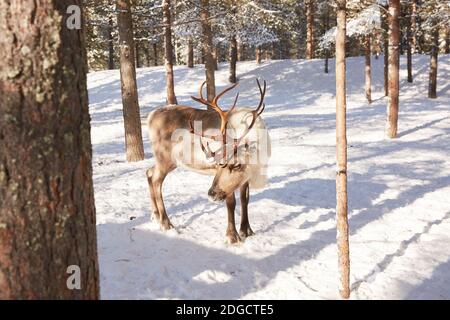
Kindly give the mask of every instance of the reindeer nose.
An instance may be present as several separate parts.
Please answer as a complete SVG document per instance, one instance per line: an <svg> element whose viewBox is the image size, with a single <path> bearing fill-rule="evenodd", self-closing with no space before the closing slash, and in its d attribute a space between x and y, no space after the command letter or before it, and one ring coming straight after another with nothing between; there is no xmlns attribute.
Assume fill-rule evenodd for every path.
<svg viewBox="0 0 450 320"><path fill-rule="evenodd" d="M210 190L209 188L208 195L209 197L214 198L216 196L216 192L211 188Z"/></svg>

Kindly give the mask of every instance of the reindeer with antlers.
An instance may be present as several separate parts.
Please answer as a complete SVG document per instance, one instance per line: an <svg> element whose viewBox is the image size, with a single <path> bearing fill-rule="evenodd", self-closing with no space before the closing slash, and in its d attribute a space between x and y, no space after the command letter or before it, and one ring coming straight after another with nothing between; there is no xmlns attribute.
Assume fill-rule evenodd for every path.
<svg viewBox="0 0 450 320"><path fill-rule="evenodd" d="M211 102L204 99L202 93L205 82L200 87L199 98L191 97L196 101L209 107L208 111L180 105L166 106L152 112L148 118L148 125L153 154L155 159L155 165L147 171L147 175L154 217L159 221L162 229L167 230L173 228L166 212L162 196L162 184L168 173L179 167L215 176L211 187L208 192L209 198L214 201L221 201L225 200L228 212L228 224L226 236L229 243L236 243L249 236L254 234L250 226L248 216L249 188L262 188L265 184L267 163L270 156L270 142L265 123L260 116L265 107L264 100L266 89L265 80L262 87L257 79L260 96L260 102L256 109L241 108L235 109L239 94L237 94L232 107L225 112L217 103L223 95L234 88L237 84L225 89L214 98ZM236 231L234 215L236 203L235 192L239 188L241 203L241 214L240 233ZM201 128L197 129L199 123Z"/></svg>

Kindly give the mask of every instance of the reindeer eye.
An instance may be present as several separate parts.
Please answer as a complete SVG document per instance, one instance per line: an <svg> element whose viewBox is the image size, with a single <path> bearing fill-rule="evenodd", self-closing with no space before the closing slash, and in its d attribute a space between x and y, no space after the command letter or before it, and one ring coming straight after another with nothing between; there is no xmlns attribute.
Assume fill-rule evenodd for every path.
<svg viewBox="0 0 450 320"><path fill-rule="evenodd" d="M232 169L233 170L240 170L242 166L241 164L237 164L233 166Z"/></svg>

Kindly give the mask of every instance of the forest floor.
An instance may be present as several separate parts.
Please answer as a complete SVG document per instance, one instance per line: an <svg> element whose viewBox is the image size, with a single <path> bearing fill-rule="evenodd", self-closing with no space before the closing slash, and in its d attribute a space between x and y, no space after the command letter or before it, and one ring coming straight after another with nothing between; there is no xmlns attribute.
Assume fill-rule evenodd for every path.
<svg viewBox="0 0 450 320"><path fill-rule="evenodd" d="M257 106L259 95L254 78L261 77L268 81L264 118L270 130L272 149L268 186L261 190L252 190L249 208L250 222L256 234L237 246L225 244L226 212L224 204L209 202L207 195L213 177L178 169L167 176L163 190L166 208L176 231L163 232L155 222L151 222L149 194L145 171L153 162L147 131L143 125L146 160L138 163L125 163L124 137L119 75L117 70L90 73L88 79L92 130L94 182L97 214L101 293L103 299L339 299L335 221L335 91L334 60L330 61L331 73L323 74L323 60L277 60L256 65L254 61L238 63L240 106ZM401 88L398 139L390 140L384 136L387 99L383 94L383 57L373 60L373 103L369 105L364 98L364 57L348 58L348 133L349 211L352 299L450 299L450 55L439 59L438 100L427 99L429 57L414 56L414 84L406 83L406 59L401 58ZM163 67L139 68L137 74L142 118L165 102L165 73ZM205 74L201 66L191 69L175 66L175 88L179 103L199 107L189 97L196 94ZM219 89L227 85L227 64L221 64L216 76ZM224 99L224 105L231 104L233 93ZM237 206L237 224L241 218Z"/></svg>

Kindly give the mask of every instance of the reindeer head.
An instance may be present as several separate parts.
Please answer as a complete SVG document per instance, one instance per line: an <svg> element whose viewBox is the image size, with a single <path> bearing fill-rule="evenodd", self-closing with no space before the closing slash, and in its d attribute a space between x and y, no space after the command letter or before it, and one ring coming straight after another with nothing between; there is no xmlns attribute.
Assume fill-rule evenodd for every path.
<svg viewBox="0 0 450 320"><path fill-rule="evenodd" d="M220 142L220 148L213 152L208 142L206 142L206 147L201 139L201 147L207 158L214 160L217 168L213 183L208 193L209 197L215 201L222 201L229 195L242 185L249 181L254 173L252 169L252 165L248 163L249 154L252 150L247 142L244 143L244 139L256 123L257 119L265 109L264 99L266 88L266 81L263 82L263 87L262 89L259 80L257 80L258 87L260 92L260 102L256 109L249 112L251 119L250 124L248 124L239 138L234 133L234 128L228 128L230 118L235 110L239 94L237 93L232 107L226 111L219 107L218 100L227 92L235 88L237 84L225 89L220 93L210 102L204 99L202 93L205 82L200 86L200 98L192 97L194 100L210 107L219 114L221 120L220 129L220 134L213 136L195 132L191 118L189 123L191 133L198 135L202 138L208 139Z"/></svg>

